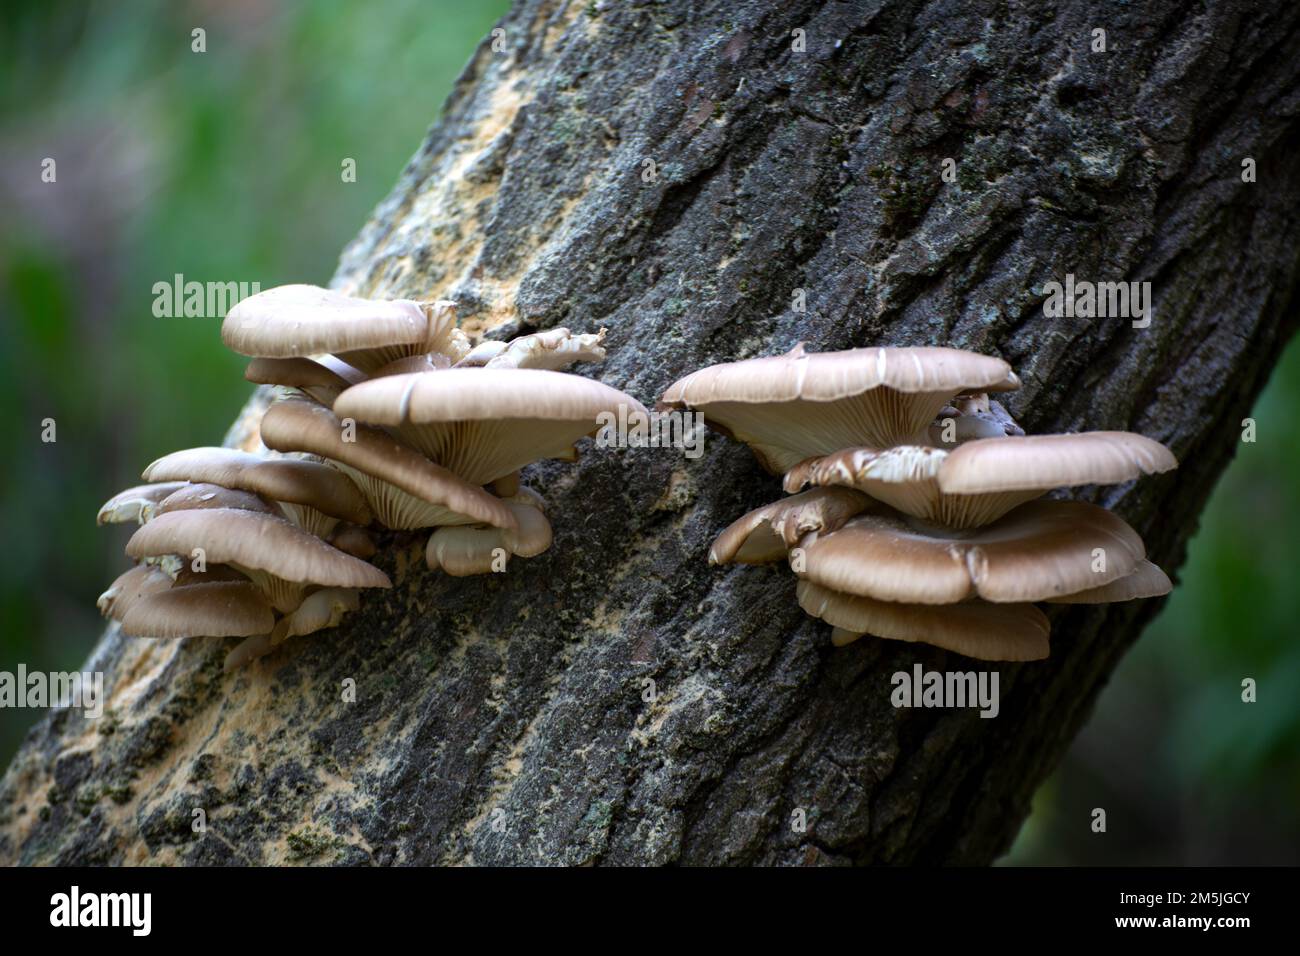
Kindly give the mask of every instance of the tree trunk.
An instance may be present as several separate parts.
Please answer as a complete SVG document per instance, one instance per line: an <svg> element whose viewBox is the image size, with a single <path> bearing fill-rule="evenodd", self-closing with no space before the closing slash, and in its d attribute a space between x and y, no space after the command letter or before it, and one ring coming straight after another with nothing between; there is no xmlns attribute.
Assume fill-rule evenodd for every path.
<svg viewBox="0 0 1300 956"><path fill-rule="evenodd" d="M1154 561L1173 570L1293 323L1298 261L1300 6L1289 2L1139 0L1101 12L1084 0L1024 5L966 0L821 4L786 0L629 4L523 0L479 48L418 155L343 257L336 284L365 295L456 298L467 331L500 337L558 325L609 332L610 358L584 371L651 403L674 378L709 363L789 350L940 343L1005 356L1025 381L1008 405L1029 432L1129 428L1168 443L1183 464L1176 473L1083 495L1118 510L1144 535ZM421 535L391 535L377 560L396 588L364 595L362 612L231 676L220 669L231 640L146 641L106 633L87 666L104 671L109 706L101 721L53 711L30 734L0 788L0 858L7 862L682 863L987 863L1009 847L1036 790L1085 720L1102 684L1161 602L1054 609L1050 660L1000 667L1001 714L891 707L892 672L981 666L933 648L869 639L833 650L828 626L801 613L787 568L709 567L707 544L730 520L782 494L743 446L712 434L698 461L668 449L585 450L580 462L535 465L529 480L546 497L557 537L551 550L502 574L454 580L423 568ZM1043 285L1069 273L1087 281L1151 281L1154 320L1045 318ZM1244 158L1254 159L1258 182L1243 182Z"/></svg>

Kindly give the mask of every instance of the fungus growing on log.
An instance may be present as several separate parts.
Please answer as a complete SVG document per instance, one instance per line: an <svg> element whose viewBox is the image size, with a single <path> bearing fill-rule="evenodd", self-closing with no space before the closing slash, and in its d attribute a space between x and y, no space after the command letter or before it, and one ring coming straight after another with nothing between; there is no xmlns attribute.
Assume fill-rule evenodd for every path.
<svg viewBox="0 0 1300 956"><path fill-rule="evenodd" d="M699 408L715 428L749 443L767 470L783 470L786 498L750 512L719 533L710 551L710 563L765 563L786 558L797 576L800 607L833 626L832 640L838 647L869 633L887 639L924 642L985 660L1034 660L1048 654L1048 620L1032 603L1108 603L1163 595L1172 588L1167 576L1147 559L1142 539L1119 516L1089 503L1038 499L1050 489L1124 482L1174 469L1178 462L1165 446L1141 435L1111 431L1029 437L989 393L1014 390L1019 380L1002 361L952 349L866 349L810 354L799 348L786 355L715 366L690 374L667 389L660 406ZM834 499L809 496L833 491L858 497Z"/></svg>
<svg viewBox="0 0 1300 956"><path fill-rule="evenodd" d="M146 484L120 493L100 508L98 523L139 522L126 551L141 563L118 578L100 598L100 611L123 624L123 633L151 637L244 636L226 658L228 670L271 652L288 639L332 628L360 603L360 589L391 587L387 576L367 562L379 550L369 529L400 531L431 529L425 552L429 567L456 576L503 571L511 557L534 557L550 547L554 535L540 495L520 482L520 470L542 457L574 458L574 442L597 431L601 413L646 410L623 392L560 370L576 362L604 359L605 331L575 334L562 327L473 346L457 325L454 302L371 301L303 284L265 290L232 307L221 328L225 344L250 358L244 378L276 389L257 431L271 457L225 448L194 448L166 455L145 469ZM189 560L197 548L210 564L198 569ZM857 494L828 488L818 494Z"/></svg>

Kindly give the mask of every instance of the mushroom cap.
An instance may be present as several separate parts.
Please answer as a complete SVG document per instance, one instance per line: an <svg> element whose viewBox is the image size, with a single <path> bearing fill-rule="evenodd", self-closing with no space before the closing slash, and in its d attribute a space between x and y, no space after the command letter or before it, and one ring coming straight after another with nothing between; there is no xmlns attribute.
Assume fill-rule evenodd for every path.
<svg viewBox="0 0 1300 956"><path fill-rule="evenodd" d="M260 424L262 439L268 447L282 451L304 451L319 454L353 471L355 480L368 495L381 522L392 529L406 529L447 524L485 524L508 528L515 522L509 509L499 499L420 455L379 429L358 425L355 430L355 441L343 441L341 420L332 410L313 402L291 399L271 405ZM432 374L451 375L450 370ZM374 479L369 483L361 475Z"/></svg>
<svg viewBox="0 0 1300 956"><path fill-rule="evenodd" d="M155 516L181 510L220 508L228 508L280 515L279 509L254 493L205 482L186 483L159 503L155 509Z"/></svg>
<svg viewBox="0 0 1300 956"><path fill-rule="evenodd" d="M102 505L97 516L97 524L101 525L134 522L142 524L150 519L157 504L170 495L186 485L186 481L167 481L135 486L119 492Z"/></svg>
<svg viewBox="0 0 1300 956"><path fill-rule="evenodd" d="M298 388L331 388L340 391L365 379L365 375L339 361L331 367L304 356L295 356L286 358L253 357L245 369L244 377L249 382ZM346 375L344 369L350 370Z"/></svg>
<svg viewBox="0 0 1300 956"><path fill-rule="evenodd" d="M338 587L392 587L387 575L374 566L344 553L279 517L234 509L206 509L173 512L156 518L137 530L127 544L127 555L138 558L168 554L189 555L194 548L203 548L208 562L234 565L239 569L257 569L289 582Z"/></svg>
<svg viewBox="0 0 1300 956"><path fill-rule="evenodd" d="M1078 434L976 439L947 450L924 446L902 445L882 451L866 448L852 448L802 462L786 473L785 488L790 492L807 485L852 487L903 512L944 527L963 529L989 524L1023 503L1035 499L1051 488L1120 482L1176 467L1176 461L1166 447L1144 436L1120 432L1095 432Z"/></svg>
<svg viewBox="0 0 1300 956"><path fill-rule="evenodd" d="M850 518L871 507L871 502L865 495L850 489L829 487L816 489L787 497L752 511L738 519L721 532L710 547L709 562L714 565L731 563L758 564L781 560L800 538L809 533L829 533L843 526Z"/></svg>
<svg viewBox="0 0 1300 956"><path fill-rule="evenodd" d="M307 635L317 631L337 626L346 613L357 610L359 606L359 595L356 589L326 588L314 592L306 597L296 610L276 623L272 633L271 646L277 645L291 637Z"/></svg>
<svg viewBox="0 0 1300 956"><path fill-rule="evenodd" d="M133 603L121 621L122 633L132 636L161 638L246 636L270 631L276 621L271 606L252 583L247 581L194 584L148 594Z"/></svg>
<svg viewBox="0 0 1300 956"><path fill-rule="evenodd" d="M854 635L869 634L886 639L926 643L980 660L999 661L1027 661L1044 659L1048 656L1050 624L1041 610L1029 603L997 604L975 601L949 605L904 604L840 593L820 586L808 580L801 580L796 588L800 606L809 614L832 624L839 631L837 647L852 641Z"/></svg>
<svg viewBox="0 0 1300 956"><path fill-rule="evenodd" d="M1115 484L1174 469L1179 464L1170 450L1157 441L1135 433L1114 431L1096 431L1070 434L1021 436L976 440L962 444L950 453L938 473L939 487L947 494L967 495L1094 484Z"/></svg>
<svg viewBox="0 0 1300 956"><path fill-rule="evenodd" d="M516 519L516 530L487 527L444 527L436 529L426 545L426 563L431 570L440 569L453 576L464 576L491 572L498 548L505 552L507 563L510 556L533 557L549 549L553 539L552 527L540 509L531 504L506 502Z"/></svg>
<svg viewBox="0 0 1300 956"><path fill-rule="evenodd" d="M250 636L241 642L227 654L223 666L223 671L229 673L256 659L270 654L275 648L272 642L272 635L268 633Z"/></svg>
<svg viewBox="0 0 1300 956"><path fill-rule="evenodd" d="M271 500L309 506L323 513L357 524L368 524L372 517L364 497L347 477L324 463L285 458L265 459L250 453L220 447L201 447L174 452L155 461L143 472L146 480L183 479L194 482L205 482L253 492Z"/></svg>
<svg viewBox="0 0 1300 956"><path fill-rule="evenodd" d="M567 328L558 327L512 339L499 353L489 357L484 364L488 368L520 368L558 370L580 361L599 361L605 358L606 352L603 346L607 331L602 328L598 333L574 335Z"/></svg>
<svg viewBox="0 0 1300 956"><path fill-rule="evenodd" d="M990 525L972 531L949 534L917 530L902 515L881 513L860 515L835 532L799 542L803 557L801 576L833 590L889 601L924 604L952 604L976 597L999 604L1040 601L1098 587L1131 573L1145 556L1144 545L1136 532L1114 513L1084 502L1043 500L1024 504ZM1103 550L1104 569L1096 570L1095 548Z"/></svg>
<svg viewBox="0 0 1300 956"><path fill-rule="evenodd" d="M359 558L367 560L378 551L374 540L366 529L354 525L344 524L334 530L328 539L329 543L340 550Z"/></svg>
<svg viewBox="0 0 1300 956"><path fill-rule="evenodd" d="M366 300L315 286L296 284L268 289L241 301L229 311L222 325L222 341L232 350L250 356L274 358L302 357L320 353L333 353L355 367L367 372L404 356L439 350L456 325L454 302L419 303L411 300Z"/></svg>
<svg viewBox="0 0 1300 956"><path fill-rule="evenodd" d="M618 414L621 406L629 416L649 413L632 397L594 380L556 371L524 368L454 368L443 371L390 376L361 383L340 394L333 407L337 415L372 424L399 427L403 438L427 456L474 485L488 484L542 457L570 457L573 442L598 430L601 414Z"/></svg>
<svg viewBox="0 0 1300 956"><path fill-rule="evenodd" d="M970 393L955 397L931 424L928 432L930 443L937 447L950 447L975 439L1025 435L1024 430L999 402L990 400L987 393ZM951 431L950 440L945 433ZM949 429L949 418L953 422Z"/></svg>
<svg viewBox="0 0 1300 956"><path fill-rule="evenodd" d="M1047 599L1047 603L1060 604L1090 604L1113 603L1167 595L1172 589L1172 583L1163 570L1153 563L1143 559L1134 571L1107 584L1070 594Z"/></svg>
<svg viewBox="0 0 1300 956"><path fill-rule="evenodd" d="M799 345L790 353L717 365L693 372L670 386L661 399L662 406L700 409L710 425L750 445L763 466L775 474L783 473L805 459L856 446L883 448L923 438L937 413L958 392L1018 387L1018 380L1004 360L950 348L870 348L809 354Z"/></svg>
<svg viewBox="0 0 1300 956"><path fill-rule="evenodd" d="M160 568L151 564L137 564L117 577L99 597L97 601L97 607L102 615L113 620L121 621L134 602L143 596L155 592L170 589L173 584L172 578Z"/></svg>
<svg viewBox="0 0 1300 956"><path fill-rule="evenodd" d="M204 571L195 571L191 562L185 561L174 576L174 586L181 587L197 584L219 582L245 582L249 580L247 576L238 570L227 565L219 564L206 564Z"/></svg>

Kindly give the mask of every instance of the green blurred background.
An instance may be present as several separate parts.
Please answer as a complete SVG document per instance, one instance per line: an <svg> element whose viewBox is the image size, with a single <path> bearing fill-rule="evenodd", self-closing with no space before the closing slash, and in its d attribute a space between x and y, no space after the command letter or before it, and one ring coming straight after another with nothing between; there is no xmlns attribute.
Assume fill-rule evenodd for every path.
<svg viewBox="0 0 1300 956"><path fill-rule="evenodd" d="M8 452L1 485L8 558L0 563L0 671L78 668L102 629L94 598L127 563L121 553L128 531L94 528L94 513L109 493L135 482L143 465L174 448L217 443L251 390L242 380L243 361L218 345L219 318L154 318L152 286L179 273L199 282L327 283L341 249L396 180L471 52L507 7L506 1L386 0L365 3L213 2L7 3L0 47L6 78L0 99L0 431ZM1300 352L1293 345L1258 407L1259 442L1243 446L1212 500L1173 599L1104 692L1094 719L1040 795L1008 863L1296 863L1300 844L1300 647L1292 553L1300 536L1300 419ZM0 709L0 765L6 764L37 712ZM1259 683L1259 703L1240 703L1240 679L1249 675ZM1090 833L1090 810L1108 809L1108 834ZM44 157L57 161L57 183L40 182ZM190 52L193 28L205 28L207 53ZM57 443L39 440L44 418L56 419ZM356 183L341 181L341 162L356 160Z"/></svg>

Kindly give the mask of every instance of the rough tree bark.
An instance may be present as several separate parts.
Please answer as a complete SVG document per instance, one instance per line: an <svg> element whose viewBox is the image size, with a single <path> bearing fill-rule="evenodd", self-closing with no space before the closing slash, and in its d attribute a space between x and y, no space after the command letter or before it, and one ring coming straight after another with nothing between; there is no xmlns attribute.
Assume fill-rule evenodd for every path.
<svg viewBox="0 0 1300 956"><path fill-rule="evenodd" d="M484 41L397 187L343 255L337 285L371 295L457 298L469 330L497 337L554 325L609 330L610 358L592 373L650 403L674 377L711 362L783 351L802 339L818 350L877 344L948 344L1006 356L1026 382L1009 405L1030 431L1128 427L1170 444L1184 464L1178 473L1086 495L1117 509L1144 534L1154 559L1173 570L1294 321L1298 247L1300 7L1290 2L1013 3L949 0L817 4L788 0L611 4L524 0L502 22L504 51ZM106 634L90 663L105 672L110 711L100 722L52 712L31 732L0 791L0 858L12 862L677 863L986 863L1008 848L1037 787L1085 720L1103 682L1160 602L1054 611L1051 660L1001 668L1001 716L891 708L889 674L913 664L966 669L970 662L937 650L866 639L842 651L797 606L786 568L709 568L706 544L732 518L781 494L744 448L715 435L699 461L655 449L586 452L578 465L544 463L530 477L552 506L555 547L501 575L452 580L424 570L417 536L392 536L378 561L398 582L342 626L232 676L220 672L229 641L148 642ZM1042 284L1070 273L1093 280L1150 280L1156 297L1154 322L1044 318ZM1258 182L1242 182L1242 158L1256 160ZM344 678L356 679L356 703L340 701ZM205 809L207 833L192 832L192 809ZM956 184L939 176L946 157L957 160ZM1092 51L1093 29L1106 29L1106 53ZM793 290L806 289L807 312L792 311ZM806 833L789 825L797 807L808 814Z"/></svg>

